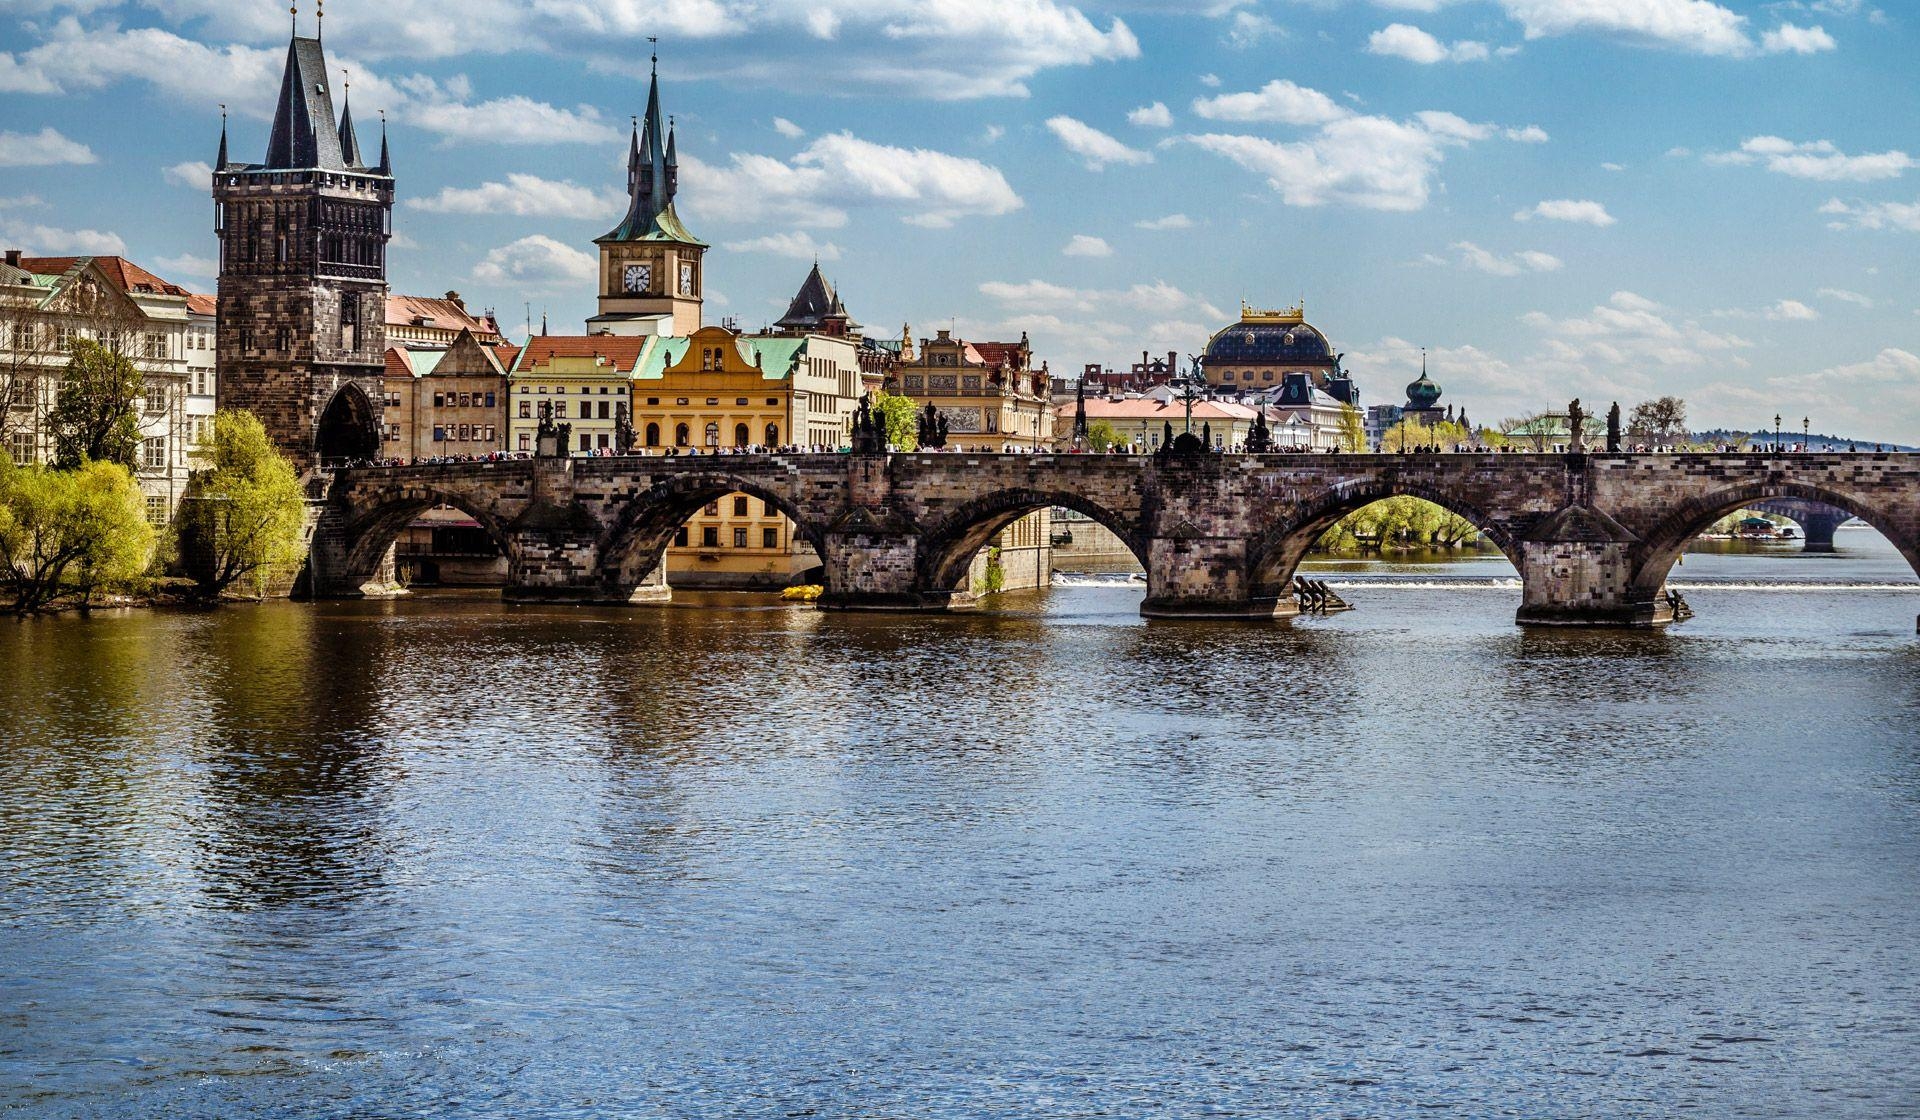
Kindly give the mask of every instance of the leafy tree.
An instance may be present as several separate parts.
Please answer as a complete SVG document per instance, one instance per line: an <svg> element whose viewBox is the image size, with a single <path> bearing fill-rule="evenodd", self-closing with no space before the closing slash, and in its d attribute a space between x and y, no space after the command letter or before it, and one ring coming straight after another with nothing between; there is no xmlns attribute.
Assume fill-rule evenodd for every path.
<svg viewBox="0 0 1920 1120"><path fill-rule="evenodd" d="M1329 529L1317 543L1316 548L1331 551L1387 550L1428 547L1454 548L1477 541L1481 534L1479 528L1470 521L1437 504L1411 496L1401 495L1372 503L1348 515Z"/></svg>
<svg viewBox="0 0 1920 1120"><path fill-rule="evenodd" d="M1627 435L1631 440L1662 446L1675 444L1687 435L1687 408L1683 399L1672 396L1666 396L1634 405L1627 424Z"/></svg>
<svg viewBox="0 0 1920 1120"><path fill-rule="evenodd" d="M1367 445L1364 416L1360 409L1350 404L1343 404L1340 420L1340 447L1343 452L1359 453L1367 451Z"/></svg>
<svg viewBox="0 0 1920 1120"><path fill-rule="evenodd" d="M1127 441L1109 420L1099 419L1090 422L1088 426L1088 447L1090 451L1097 453L1107 452L1113 447Z"/></svg>
<svg viewBox="0 0 1920 1120"><path fill-rule="evenodd" d="M872 407L886 434L887 442L899 451L912 451L918 448L918 415L920 410L910 398L901 395L889 394L882 390L876 390L872 397Z"/></svg>
<svg viewBox="0 0 1920 1120"><path fill-rule="evenodd" d="M128 582L143 573L154 550L154 533L143 517L141 495L129 472L118 464L96 460L71 471L15 466L9 457L0 453L0 590L14 613L33 613L71 596L87 601L95 590Z"/></svg>
<svg viewBox="0 0 1920 1120"><path fill-rule="evenodd" d="M240 580L250 577L262 585L273 576L294 572L301 561L305 498L292 463L277 451L257 416L242 410L223 410L215 415L211 438L195 451L210 467L198 475L175 520L179 554L202 597L213 599Z"/></svg>
<svg viewBox="0 0 1920 1120"><path fill-rule="evenodd" d="M1437 421L1429 424L1412 417L1403 419L1385 432L1381 444L1382 452L1396 453L1402 450L1430 446L1448 448L1471 441L1471 436L1467 429L1456 423L1448 421Z"/></svg>
<svg viewBox="0 0 1920 1120"><path fill-rule="evenodd" d="M109 462L133 470L141 438L135 403L144 390L144 378L129 358L90 339L76 338L69 345L70 358L62 384L48 418L53 435L56 467L69 471L88 461Z"/></svg>

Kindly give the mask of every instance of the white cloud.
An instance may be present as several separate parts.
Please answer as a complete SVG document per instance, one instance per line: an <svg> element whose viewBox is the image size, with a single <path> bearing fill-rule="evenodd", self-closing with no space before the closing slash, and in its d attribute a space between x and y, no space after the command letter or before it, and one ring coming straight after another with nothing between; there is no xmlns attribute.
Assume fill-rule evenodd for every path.
<svg viewBox="0 0 1920 1120"><path fill-rule="evenodd" d="M23 195L21 196L0 196L0 211L11 209L39 208L48 205L38 195Z"/></svg>
<svg viewBox="0 0 1920 1120"><path fill-rule="evenodd" d="M1149 231L1159 231L1182 230L1193 228L1195 222L1183 213L1174 213L1159 218L1144 220L1135 223L1136 228Z"/></svg>
<svg viewBox="0 0 1920 1120"><path fill-rule="evenodd" d="M1556 271L1563 267L1563 262L1553 255L1538 251L1529 250L1502 257L1469 241L1460 241L1450 247L1459 254L1461 266L1494 275L1510 277L1524 274Z"/></svg>
<svg viewBox="0 0 1920 1120"><path fill-rule="evenodd" d="M1765 316L1769 321L1784 322L1812 321L1820 318L1820 312L1799 301L1788 299L1782 299L1766 310Z"/></svg>
<svg viewBox="0 0 1920 1120"><path fill-rule="evenodd" d="M1283 27L1266 15L1246 10L1239 10L1230 17L1226 38L1227 45L1239 49L1248 49L1274 38L1284 38L1287 33Z"/></svg>
<svg viewBox="0 0 1920 1120"><path fill-rule="evenodd" d="M1157 101L1149 105L1136 108L1128 112L1127 117L1128 122L1138 127L1165 128L1171 127L1173 120L1171 112L1164 103Z"/></svg>
<svg viewBox="0 0 1920 1120"><path fill-rule="evenodd" d="M1764 34L1761 40L1761 49L1768 54L1792 53L1805 55L1834 50L1837 45L1832 37L1820 27L1803 28L1790 24L1783 25Z"/></svg>
<svg viewBox="0 0 1920 1120"><path fill-rule="evenodd" d="M171 279L177 276L198 279L216 279L219 272L219 263L215 260L187 253L176 256L155 258L154 263L162 277Z"/></svg>
<svg viewBox="0 0 1920 1120"><path fill-rule="evenodd" d="M683 202L693 212L715 221L746 224L782 223L807 228L839 228L848 222L847 206L882 205L903 209L902 221L939 228L967 216L997 216L1017 210L1025 204L998 169L976 160L924 149L909 149L877 144L844 132L818 137L788 162L756 154L734 153L725 167L709 165L682 152Z"/></svg>
<svg viewBox="0 0 1920 1120"><path fill-rule="evenodd" d="M1112 136L1069 116L1061 115L1048 118L1046 125L1069 151L1080 157L1090 170L1099 171L1111 164L1137 165L1153 162L1151 153L1129 147Z"/></svg>
<svg viewBox="0 0 1920 1120"><path fill-rule="evenodd" d="M1306 126L1327 124L1352 115L1351 111L1335 102L1325 94L1284 79L1276 79L1255 92L1230 93L1194 100L1192 107L1194 112L1204 119L1240 122L1275 122Z"/></svg>
<svg viewBox="0 0 1920 1120"><path fill-rule="evenodd" d="M1216 74L1208 72L1199 76L1198 80L1202 86L1209 88L1218 88L1222 83L1222 79Z"/></svg>
<svg viewBox="0 0 1920 1120"><path fill-rule="evenodd" d="M162 174L165 181L171 184L188 188L204 193L211 191L212 169L211 165L203 161L186 161L164 168Z"/></svg>
<svg viewBox="0 0 1920 1120"><path fill-rule="evenodd" d="M1827 287L1818 289L1816 294L1822 298L1852 304L1869 309L1875 307L1875 301L1870 297L1850 290Z"/></svg>
<svg viewBox="0 0 1920 1120"><path fill-rule="evenodd" d="M1872 230L1891 229L1920 233L1920 200L1910 203L1888 202L1881 203L1845 202L1836 198L1830 200L1820 208L1820 213L1834 217L1828 228L1839 230L1852 228Z"/></svg>
<svg viewBox="0 0 1920 1120"><path fill-rule="evenodd" d="M1474 124L1449 113L1425 112L1406 122L1379 116L1359 116L1344 114L1323 125L1313 137L1300 142L1278 142L1255 136L1224 134L1189 135L1186 140L1262 175L1289 206L1312 206L1339 203L1377 210L1410 211L1425 207L1446 148L1463 146L1492 134L1492 127ZM1323 94L1295 89L1284 93L1275 109L1290 113L1314 104L1300 92L1324 99Z"/></svg>
<svg viewBox="0 0 1920 1120"><path fill-rule="evenodd" d="M9 247L19 248L33 255L126 255L128 248L123 239L112 232L89 229L72 230L33 223L0 221L0 237L4 237Z"/></svg>
<svg viewBox="0 0 1920 1120"><path fill-rule="evenodd" d="M1614 162L1603 162L1600 167L1604 170L1617 173L1625 170L1625 165Z"/></svg>
<svg viewBox="0 0 1920 1120"><path fill-rule="evenodd" d="M1675 49L1706 55L1743 56L1751 53L1754 45L1745 30L1745 18L1711 0L1499 0L1509 16L1520 22L1527 40L1577 33L1602 33L1631 43Z"/></svg>
<svg viewBox="0 0 1920 1120"><path fill-rule="evenodd" d="M1559 199L1542 201L1533 208L1516 212L1514 218L1518 221L1529 221L1535 218L1552 221L1587 224L1604 228L1616 224L1616 220L1601 203L1590 200Z"/></svg>
<svg viewBox="0 0 1920 1120"><path fill-rule="evenodd" d="M1545 130L1536 125L1529 125L1521 128L1508 128L1503 130L1504 136L1508 139L1519 143L1538 144L1549 142L1550 138Z"/></svg>
<svg viewBox="0 0 1920 1120"><path fill-rule="evenodd" d="M1761 162L1769 171L1805 180L1867 182L1895 178L1920 164L1906 152L1897 150L1851 156L1841 151L1831 141L1795 142L1776 136L1765 135L1748 138L1737 151L1712 153L1704 157L1706 162L1718 165L1749 165Z"/></svg>
<svg viewBox="0 0 1920 1120"><path fill-rule="evenodd" d="M435 195L405 201L408 208L437 213L590 219L603 218L612 223L623 212L628 200L621 192L584 187L569 181L554 181L523 173L509 173L505 182L487 182L472 188L445 187Z"/></svg>
<svg viewBox="0 0 1920 1120"><path fill-rule="evenodd" d="M1447 45L1423 29L1405 23L1395 23L1370 34L1367 51L1376 55L1401 58L1416 63L1429 65L1441 62L1483 61L1489 57L1489 50L1485 43L1463 40Z"/></svg>
<svg viewBox="0 0 1920 1120"><path fill-rule="evenodd" d="M1772 383L1783 385L1798 384L1802 386L1835 389L1851 386L1896 384L1910 392L1920 385L1920 357L1906 350L1890 347L1882 350L1872 359L1863 362L1826 368L1799 378L1789 377L1770 379Z"/></svg>
<svg viewBox="0 0 1920 1120"><path fill-rule="evenodd" d="M1751 342L1736 335L1710 331L1691 321L1672 321L1658 303L1628 291L1618 291L1603 305L1594 307L1588 315L1556 319L1536 310L1521 319L1552 338L1548 353L1565 361L1625 368L1648 363L1671 367L1695 367L1718 359L1746 365L1738 352L1751 347Z"/></svg>
<svg viewBox="0 0 1920 1120"><path fill-rule="evenodd" d="M70 139L50 126L37 133L18 133L10 131L0 131L0 167L17 167L94 164L98 159L88 146Z"/></svg>
<svg viewBox="0 0 1920 1120"><path fill-rule="evenodd" d="M723 243L728 251L748 253L762 253L800 260L835 261L841 258L841 249L833 242L819 242L803 230Z"/></svg>
<svg viewBox="0 0 1920 1120"><path fill-rule="evenodd" d="M563 289L574 285L594 283L599 264L593 255L543 235L531 235L490 251L474 270L474 278L484 283L507 285L528 289Z"/></svg>
<svg viewBox="0 0 1920 1120"><path fill-rule="evenodd" d="M1081 234L1074 234L1062 250L1063 255L1073 257L1087 257L1100 258L1113 256L1114 249L1103 239L1095 236Z"/></svg>
<svg viewBox="0 0 1920 1120"><path fill-rule="evenodd" d="M805 136L805 130L787 118L781 117L775 117L772 122L774 129L782 136L796 139Z"/></svg>
<svg viewBox="0 0 1920 1120"><path fill-rule="evenodd" d="M424 94L395 111L401 121L454 140L505 144L606 143L619 139L619 132L601 119L598 109L585 104L569 110L516 94L477 103L466 102L429 80L413 83Z"/></svg>
<svg viewBox="0 0 1920 1120"><path fill-rule="evenodd" d="M1005 133L1004 127L996 124L988 124L982 134L983 143L992 144L1004 137Z"/></svg>

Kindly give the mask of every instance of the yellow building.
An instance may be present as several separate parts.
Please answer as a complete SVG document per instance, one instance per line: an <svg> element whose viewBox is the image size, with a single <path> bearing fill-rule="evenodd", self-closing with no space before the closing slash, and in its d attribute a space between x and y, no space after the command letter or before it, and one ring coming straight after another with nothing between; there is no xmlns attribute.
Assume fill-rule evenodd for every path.
<svg viewBox="0 0 1920 1120"><path fill-rule="evenodd" d="M615 454L622 406L630 406L629 391L633 375L649 345L660 339L605 335L573 336L541 335L529 340L508 370L507 450L533 452L544 405L556 423L569 425L568 452L574 455Z"/></svg>
<svg viewBox="0 0 1920 1120"><path fill-rule="evenodd" d="M947 422L949 446L979 451L1035 450L1047 447L1052 439L1049 370L1031 368L1031 351L1025 332L1018 343L970 342L953 337L950 330L942 329L915 352L909 335L903 336L898 391L922 408L931 402Z"/></svg>

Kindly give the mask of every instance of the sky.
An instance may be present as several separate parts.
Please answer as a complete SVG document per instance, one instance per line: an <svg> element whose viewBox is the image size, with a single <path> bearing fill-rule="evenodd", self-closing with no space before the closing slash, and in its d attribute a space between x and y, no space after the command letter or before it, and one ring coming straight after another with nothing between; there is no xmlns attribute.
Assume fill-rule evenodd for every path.
<svg viewBox="0 0 1920 1120"><path fill-rule="evenodd" d="M1890 0L1088 0L332 0L323 35L369 149L386 110L399 190L389 276L396 292L459 292L521 335L529 318L576 332L593 309L593 241L622 215L628 121L644 109L651 37L657 37L664 107L679 122L680 212L709 251L706 314L753 330L778 317L816 256L869 333L1014 337L1024 330L1056 374L1173 350L1196 354L1240 309L1298 303L1343 353L1367 403L1400 403L1422 357L1446 396L1483 424L1548 408L1682 395L1695 427L1765 427L1775 414L1850 438L1920 443L1920 156L1919 8ZM207 181L226 104L235 159L261 160L291 24L286 4L246 0L0 0L0 242L42 254L124 253L176 283L211 292L216 251ZM314 31L313 0L299 0L302 32Z"/></svg>

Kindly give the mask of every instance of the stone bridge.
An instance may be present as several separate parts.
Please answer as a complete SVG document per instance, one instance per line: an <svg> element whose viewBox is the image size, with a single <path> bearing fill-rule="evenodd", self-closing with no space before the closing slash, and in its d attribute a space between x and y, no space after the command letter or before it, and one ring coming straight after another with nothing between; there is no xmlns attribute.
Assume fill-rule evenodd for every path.
<svg viewBox="0 0 1920 1120"><path fill-rule="evenodd" d="M1663 592L1668 572L1693 536L1732 510L1776 498L1824 503L1875 526L1920 572L1920 454L1661 454L1212 455L1174 456L939 454L561 458L339 471L332 481L315 529L307 586L320 598L391 593L385 573L395 536L423 510L442 503L465 511L490 532L509 558L509 598L607 603L654 603L669 598L662 558L678 527L710 501L740 491L778 506L822 556L826 609L945 610L972 603L963 583L970 559L999 530L1032 510L1056 506L1076 510L1112 529L1147 571L1143 615L1160 618L1266 618L1294 613L1289 584L1300 561L1324 530L1345 514L1378 499L1407 494L1437 503L1476 524L1519 570L1523 583L1520 623L1571 625L1656 625L1672 620Z"/></svg>

